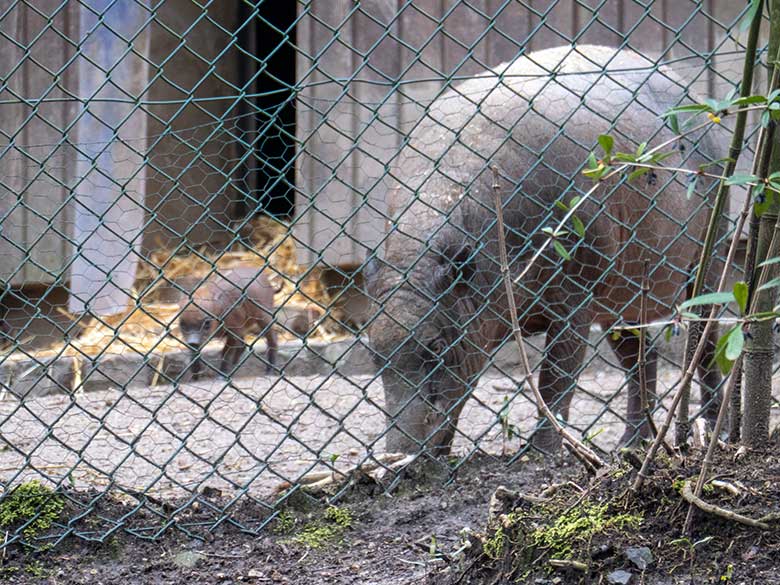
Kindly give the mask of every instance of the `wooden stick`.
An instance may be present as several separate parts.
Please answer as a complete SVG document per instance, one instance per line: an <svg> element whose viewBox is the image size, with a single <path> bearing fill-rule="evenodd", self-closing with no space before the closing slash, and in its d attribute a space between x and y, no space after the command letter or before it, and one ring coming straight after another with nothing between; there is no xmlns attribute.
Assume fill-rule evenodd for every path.
<svg viewBox="0 0 780 585"><path fill-rule="evenodd" d="M509 271L502 206L500 191L498 167L493 166L493 188L497 221L500 267L505 286L514 337L527 377L527 382L533 392L538 408L544 415L557 433L565 441L564 443L589 471L606 466L598 455L578 439L561 426L542 396L531 374L532 370L519 323L516 305L514 299L512 280Z"/></svg>
<svg viewBox="0 0 780 585"><path fill-rule="evenodd" d="M686 481L683 485L681 494L684 499L692 505L707 513L721 517L725 519L763 530L770 530L769 525L764 522L747 517L726 509L710 504L695 496L691 488L690 482Z"/></svg>

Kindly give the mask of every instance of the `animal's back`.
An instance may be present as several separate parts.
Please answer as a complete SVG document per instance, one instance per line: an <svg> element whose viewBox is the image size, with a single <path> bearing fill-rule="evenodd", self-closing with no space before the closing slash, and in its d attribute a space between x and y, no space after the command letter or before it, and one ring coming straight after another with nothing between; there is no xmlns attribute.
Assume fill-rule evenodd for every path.
<svg viewBox="0 0 780 585"><path fill-rule="evenodd" d="M408 248L436 234L446 222L484 242L495 242L495 234L487 234L494 219L490 167L496 165L505 179L501 182L511 246L519 268L546 238L540 228L557 224L561 212L555 208L555 200L568 201L593 186L579 171L601 133L615 136L617 151L634 152L641 141L655 144L673 137L658 115L682 101L684 84L673 72L633 52L593 46L579 46L576 53L568 46L537 52L458 85L431 105L428 117L419 124L396 162L399 185L390 195L390 207L398 234L389 237L385 255L390 264L409 262ZM585 244L575 250L575 258L563 270L583 274L593 285L596 321L609 322L617 313L628 319L636 318L635 295L645 259L652 268L651 280L655 281L650 316L663 313L683 287L689 267L696 261L706 219L706 202L699 193L688 200L685 181L668 174L649 173L631 185L604 184L578 214L588 227ZM699 145L671 159L669 164L693 166L718 156L717 144L707 135L699 137ZM487 243L484 257L497 258L495 244Z"/></svg>

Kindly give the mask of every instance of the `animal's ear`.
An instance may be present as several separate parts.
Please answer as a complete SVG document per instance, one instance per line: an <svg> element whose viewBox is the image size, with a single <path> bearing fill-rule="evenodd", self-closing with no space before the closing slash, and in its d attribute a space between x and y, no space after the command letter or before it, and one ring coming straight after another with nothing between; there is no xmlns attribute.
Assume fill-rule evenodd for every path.
<svg viewBox="0 0 780 585"><path fill-rule="evenodd" d="M458 244L449 244L439 251L438 262L435 271L434 282L438 292L444 292L454 284L460 283L464 284L471 280L475 271L472 246L467 243L460 243Z"/></svg>

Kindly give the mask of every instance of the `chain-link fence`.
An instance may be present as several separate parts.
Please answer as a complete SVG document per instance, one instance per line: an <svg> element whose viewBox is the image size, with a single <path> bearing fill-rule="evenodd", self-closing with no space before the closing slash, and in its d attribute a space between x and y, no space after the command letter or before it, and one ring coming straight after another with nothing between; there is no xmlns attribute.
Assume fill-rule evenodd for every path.
<svg viewBox="0 0 780 585"><path fill-rule="evenodd" d="M515 298L541 391L571 430L605 451L641 430L640 386L656 384L656 415L679 376L682 337L668 316L683 297L699 252L711 184L662 171L610 182L581 204L563 234L549 231L593 184L582 173L599 134L611 133L622 151L670 139L659 114L698 95L722 97L737 87L743 59L742 2L423 0L198 3L175 0L7 1L0 3L0 226L4 348L0 361L0 478L7 503L17 487L34 479L60 492L55 519L36 525L52 508L39 500L34 519L0 513L8 543L52 544L71 534L102 541L118 529L153 538L172 525L198 536L227 521L257 532L303 487L331 482L337 492L356 466L392 485L401 452L447 453L453 470L478 451L513 461L529 449L555 443L541 428L511 334L510 307L501 277L504 267L517 279ZM728 134L715 126L672 143L676 153L667 166L690 167L725 156ZM502 200L509 257L500 263L494 196ZM637 336L614 328L651 322L647 356L640 358ZM719 377L710 370L703 379L713 387ZM733 211L744 195L732 193Z"/></svg>

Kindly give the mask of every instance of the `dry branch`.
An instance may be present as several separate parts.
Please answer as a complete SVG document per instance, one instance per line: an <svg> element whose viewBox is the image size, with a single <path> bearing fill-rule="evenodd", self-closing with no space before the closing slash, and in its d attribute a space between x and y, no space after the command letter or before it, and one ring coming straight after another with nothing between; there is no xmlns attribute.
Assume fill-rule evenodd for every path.
<svg viewBox="0 0 780 585"><path fill-rule="evenodd" d="M513 333L527 377L527 382L531 389L535 398L537 408L542 412L558 435L563 439L564 444L584 465L590 471L604 467L605 464L597 454L564 428L560 424L542 396L537 385L532 376L532 371L518 318L516 304L514 298L512 281L509 271L504 222L497 166L492 168L494 177L493 186L498 235L498 241L500 260L500 268L505 286Z"/></svg>
<svg viewBox="0 0 780 585"><path fill-rule="evenodd" d="M589 566L586 563L574 560L558 559L550 559L548 562L552 567L560 569L571 569L583 572L587 572L589 570Z"/></svg>
<svg viewBox="0 0 780 585"><path fill-rule="evenodd" d="M356 476L361 474L368 475L380 469L398 470L413 462L418 456L401 453L388 453L375 456L372 462L359 464L343 471L335 470L309 473L298 479L297 484L305 491L312 493L320 492L334 485L342 486ZM275 493L280 493L292 487L291 483L284 481L275 488Z"/></svg>
<svg viewBox="0 0 780 585"><path fill-rule="evenodd" d="M763 530L770 530L769 525L764 522L750 518L729 510L710 504L695 496L690 486L690 482L686 481L683 485L681 494L684 499L692 505L707 513L721 517L725 519Z"/></svg>

